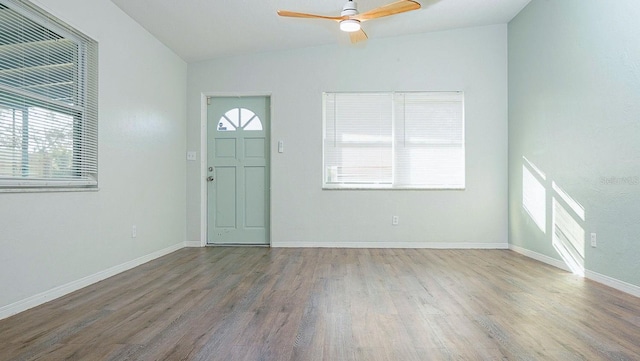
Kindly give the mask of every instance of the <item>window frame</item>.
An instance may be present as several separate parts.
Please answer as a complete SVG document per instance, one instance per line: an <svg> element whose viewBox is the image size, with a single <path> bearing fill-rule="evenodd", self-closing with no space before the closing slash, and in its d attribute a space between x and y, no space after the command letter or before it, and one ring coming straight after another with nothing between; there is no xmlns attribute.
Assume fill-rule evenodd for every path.
<svg viewBox="0 0 640 361"><path fill-rule="evenodd" d="M98 190L98 42L66 23L26 0L0 0L0 4L38 27L27 28L27 31L34 31L41 28L51 34L44 38L44 41L60 40L71 43L72 50L65 49L64 56L70 56L72 69L69 73L71 88L68 92L69 98L57 98L53 95L47 96L10 81L0 83L0 107L14 114L18 111L22 113L22 130L20 148L20 174L0 173L0 192L84 191L83 190ZM62 139L71 145L64 148L72 152L68 155L69 167L62 173L54 174L54 169L48 168L50 173L42 176L28 170L30 154L28 149L32 143L31 136L39 131L28 125L29 115L24 115L32 110L44 114L43 109L50 117L63 116L70 117L70 124L64 129L70 133ZM62 122L53 120L47 121L41 116L40 132L61 130ZM23 47L40 46L32 42L42 40L29 39L6 43L10 47ZM22 59L26 65L31 61L37 62L39 54L35 51L23 53ZM19 73L30 71L28 66L12 68L8 59L3 65ZM54 58L36 65L42 67L52 67L59 66ZM7 155L0 154L0 162L7 161ZM57 85L52 83L44 83L44 87ZM43 75L37 75L37 80L42 81ZM5 163L5 167L11 167L12 163Z"/></svg>
<svg viewBox="0 0 640 361"><path fill-rule="evenodd" d="M466 159L465 114L465 100L463 91L410 91L406 92L323 92L322 97L322 190L466 190ZM329 182L329 176L334 177L328 169L333 166L327 163L327 114L328 110L327 103L328 95L343 95L350 95L383 94L391 96L391 101L389 105L391 109L391 182ZM427 95L457 94L460 98L460 137L459 144L449 143L441 143L458 147L462 154L460 161L461 180L460 184L443 186L432 184L401 184L397 178L400 173L409 169L398 166L398 134L400 127L399 122L405 127L405 119L397 120L396 108L398 100L396 96L403 96L408 94L413 95L429 94ZM423 148L438 145L438 141L428 143L414 143ZM362 142L361 146L366 147ZM405 140L408 144L410 141Z"/></svg>

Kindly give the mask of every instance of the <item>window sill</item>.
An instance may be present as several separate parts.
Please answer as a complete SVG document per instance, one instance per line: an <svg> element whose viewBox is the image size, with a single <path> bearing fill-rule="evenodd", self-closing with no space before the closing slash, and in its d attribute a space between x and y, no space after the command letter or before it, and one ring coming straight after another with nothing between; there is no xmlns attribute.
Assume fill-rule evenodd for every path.
<svg viewBox="0 0 640 361"><path fill-rule="evenodd" d="M427 188L423 187L402 187L380 186L326 186L326 185L322 187L322 190L327 190L331 191L335 190L342 191L340 190L371 191L377 191L381 190L394 191L464 191L467 187L431 187Z"/></svg>
<svg viewBox="0 0 640 361"><path fill-rule="evenodd" d="M100 191L98 187L77 188L57 187L39 187L35 188L0 188L0 193L37 193L70 192L95 192Z"/></svg>

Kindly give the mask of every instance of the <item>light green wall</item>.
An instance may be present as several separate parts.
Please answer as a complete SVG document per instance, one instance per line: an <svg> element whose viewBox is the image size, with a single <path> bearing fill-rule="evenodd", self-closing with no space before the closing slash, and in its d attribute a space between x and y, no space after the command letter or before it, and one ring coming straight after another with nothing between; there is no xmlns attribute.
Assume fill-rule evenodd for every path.
<svg viewBox="0 0 640 361"><path fill-rule="evenodd" d="M509 103L509 238L511 244L542 255L562 260L552 243L553 226L552 199L561 197L552 188L553 182L584 208L585 221L574 215L575 224L584 231L585 250L584 259L587 275L606 276L638 286L640 282L640 27L640 3L636 0L534 0L508 25ZM543 231L538 228L524 209L522 179L523 155L547 176L541 183L546 189L546 227ZM591 232L597 233L597 249L589 245Z"/></svg>
<svg viewBox="0 0 640 361"><path fill-rule="evenodd" d="M507 247L507 28L505 24L491 26L381 39L371 39L359 47L333 45L228 58L188 64L187 145L189 150L201 150L201 94L247 94L256 93L271 94L272 107L271 146L271 240L273 246L341 247ZM437 91L461 90L465 92L466 168L466 189L462 191L322 191L322 91ZM200 183L204 176L198 163L190 161L187 166L187 236L189 241L200 240L201 214ZM277 141L284 141L284 153L277 153ZM393 215L399 216L399 226L392 226Z"/></svg>

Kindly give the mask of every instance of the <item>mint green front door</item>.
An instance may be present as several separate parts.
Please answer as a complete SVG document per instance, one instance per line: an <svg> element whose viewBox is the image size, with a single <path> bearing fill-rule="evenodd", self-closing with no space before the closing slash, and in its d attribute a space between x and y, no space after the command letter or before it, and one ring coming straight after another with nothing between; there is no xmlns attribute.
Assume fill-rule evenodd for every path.
<svg viewBox="0 0 640 361"><path fill-rule="evenodd" d="M270 99L266 97L213 97L209 99L207 111L208 133L207 149L208 227L208 244L242 244L269 245L269 125Z"/></svg>

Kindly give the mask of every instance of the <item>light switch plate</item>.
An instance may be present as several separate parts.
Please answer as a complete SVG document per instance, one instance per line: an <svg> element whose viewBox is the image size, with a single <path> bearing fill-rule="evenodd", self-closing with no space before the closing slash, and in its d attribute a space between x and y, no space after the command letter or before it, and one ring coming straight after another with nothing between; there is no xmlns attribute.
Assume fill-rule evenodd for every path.
<svg viewBox="0 0 640 361"><path fill-rule="evenodd" d="M197 159L197 153L194 151L188 151L187 154L187 160L190 161L196 161Z"/></svg>

